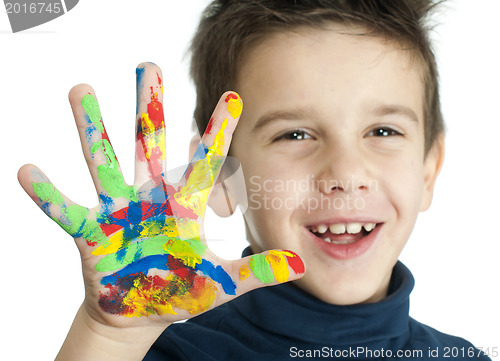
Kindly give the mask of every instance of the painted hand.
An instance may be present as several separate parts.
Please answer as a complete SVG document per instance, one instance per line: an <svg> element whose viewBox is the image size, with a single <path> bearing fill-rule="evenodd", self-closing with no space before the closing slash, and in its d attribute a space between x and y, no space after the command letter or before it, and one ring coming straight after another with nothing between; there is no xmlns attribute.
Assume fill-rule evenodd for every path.
<svg viewBox="0 0 500 361"><path fill-rule="evenodd" d="M126 184L102 121L100 110L93 89L87 85L78 85L71 90L69 97L79 132L83 149L100 201L97 207L89 209L76 204L59 192L42 172L32 165L26 165L18 172L21 185L46 214L74 238L81 254L86 291L85 305L94 317L104 323L113 324L127 322L132 324L132 317L159 315L170 322L196 315L253 289L299 278L304 272L303 262L291 251L270 251L235 261L221 260L208 249L203 234L203 218L207 200L228 150L232 135L242 110L242 101L236 93L228 92L223 95L216 108L194 156L178 184L168 184L164 173L166 148L162 102L163 92L161 70L153 64L147 63L137 67L136 165L134 186Z"/></svg>

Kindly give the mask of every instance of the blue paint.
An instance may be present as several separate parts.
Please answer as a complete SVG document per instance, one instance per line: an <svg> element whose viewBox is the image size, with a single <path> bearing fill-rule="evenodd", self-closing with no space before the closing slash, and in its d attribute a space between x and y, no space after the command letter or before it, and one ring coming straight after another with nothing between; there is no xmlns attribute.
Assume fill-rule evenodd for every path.
<svg viewBox="0 0 500 361"><path fill-rule="evenodd" d="M90 124L85 130L85 137L86 139L88 144L93 144L94 142L94 140L92 138L95 132L96 131L97 131L96 127L92 124ZM85 113L85 116L87 120L87 122L90 122L90 118ZM93 157L93 154L92 155Z"/></svg>
<svg viewBox="0 0 500 361"><path fill-rule="evenodd" d="M144 76L145 68L146 67L142 66L136 68L136 92L137 96L136 109L136 115L138 115L139 109L139 99L142 89L144 85Z"/></svg>
<svg viewBox="0 0 500 361"><path fill-rule="evenodd" d="M165 183L163 182L157 186L150 190L150 196L153 203L164 203L166 200L165 187Z"/></svg>
<svg viewBox="0 0 500 361"><path fill-rule="evenodd" d="M127 248L130 243L131 242L123 242L121 246L122 248L115 252L115 257L118 262L122 262L125 258L126 257L128 248ZM126 244L127 243L129 244Z"/></svg>
<svg viewBox="0 0 500 361"><path fill-rule="evenodd" d="M41 207L43 211L44 211L47 216L51 217L51 212L50 207L51 209L51 203L47 202L43 203Z"/></svg>
<svg viewBox="0 0 500 361"><path fill-rule="evenodd" d="M229 295L235 295L236 285L229 275L225 271L219 264L216 268L210 261L203 259L201 264L196 264L195 269L201 272L205 275L211 278L222 286L225 293Z"/></svg>
<svg viewBox="0 0 500 361"><path fill-rule="evenodd" d="M112 213L114 207L114 203L113 199L106 194L104 193L100 193L99 196L102 216L106 216Z"/></svg>
<svg viewBox="0 0 500 361"><path fill-rule="evenodd" d="M134 202L130 202L128 208L128 219L131 225L135 225L139 224L142 220L142 207L141 203Z"/></svg>
<svg viewBox="0 0 500 361"><path fill-rule="evenodd" d="M151 256L145 257L136 262L128 265L115 273L105 277L101 278L101 285L115 285L119 279L135 274L142 273L146 275L150 269L154 268L164 270L168 270L167 266L169 255L155 255Z"/></svg>
<svg viewBox="0 0 500 361"><path fill-rule="evenodd" d="M192 158L191 163L193 163L199 160L205 159L208 152L208 148L202 143L200 143L197 148Z"/></svg>

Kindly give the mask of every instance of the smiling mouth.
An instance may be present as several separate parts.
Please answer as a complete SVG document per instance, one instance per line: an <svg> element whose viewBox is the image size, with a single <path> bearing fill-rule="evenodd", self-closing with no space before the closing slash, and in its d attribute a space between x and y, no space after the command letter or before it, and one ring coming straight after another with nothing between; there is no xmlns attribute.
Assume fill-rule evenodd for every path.
<svg viewBox="0 0 500 361"><path fill-rule="evenodd" d="M351 223L339 223L327 225L328 224L322 224L305 227L315 236L321 239L327 243L330 243L338 245L349 245L359 241L368 235L381 224L379 223L363 223L353 222Z"/></svg>

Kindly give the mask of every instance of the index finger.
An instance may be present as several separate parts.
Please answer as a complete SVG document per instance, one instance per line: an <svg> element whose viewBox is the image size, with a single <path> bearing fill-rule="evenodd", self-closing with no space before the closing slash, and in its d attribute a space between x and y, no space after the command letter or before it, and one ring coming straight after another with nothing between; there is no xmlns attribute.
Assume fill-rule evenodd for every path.
<svg viewBox="0 0 500 361"><path fill-rule="evenodd" d="M215 182L228 152L233 133L236 127L242 111L243 103L239 95L234 92L227 92L222 95L209 122L202 138L184 176L185 184L175 196L177 203L184 207L189 209L198 216L203 216L208 197Z"/></svg>

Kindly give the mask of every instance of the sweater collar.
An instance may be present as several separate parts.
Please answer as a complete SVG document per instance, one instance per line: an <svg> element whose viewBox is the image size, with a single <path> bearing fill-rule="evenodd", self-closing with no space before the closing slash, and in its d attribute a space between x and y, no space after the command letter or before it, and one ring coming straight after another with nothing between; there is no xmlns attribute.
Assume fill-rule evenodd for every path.
<svg viewBox="0 0 500 361"><path fill-rule="evenodd" d="M275 286L258 289L248 293L234 300L233 304L239 312L253 324L270 332L309 343L333 345L382 345L393 346L406 343L409 332L409 297L414 285L414 279L408 268L398 261L393 269L387 297L376 303L341 306L326 303L303 291L292 284L287 283ZM249 255L252 251L248 248L243 251L243 256Z"/></svg>

